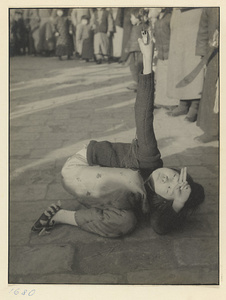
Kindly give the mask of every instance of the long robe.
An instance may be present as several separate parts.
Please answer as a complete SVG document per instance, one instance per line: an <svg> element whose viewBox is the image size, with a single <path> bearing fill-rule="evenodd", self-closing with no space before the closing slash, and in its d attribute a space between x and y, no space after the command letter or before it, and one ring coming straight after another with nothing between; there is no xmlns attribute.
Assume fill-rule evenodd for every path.
<svg viewBox="0 0 226 300"><path fill-rule="evenodd" d="M196 55L196 42L202 10L201 8L197 8L193 9L185 10L178 9L174 9L172 14L171 21L171 34L169 54L168 65L168 76L167 95L172 98L177 98L181 100L187 100L200 99L202 92L204 76L204 68L198 75L191 83L184 87L180 88L176 88L176 85L197 66L201 59L201 56Z"/></svg>

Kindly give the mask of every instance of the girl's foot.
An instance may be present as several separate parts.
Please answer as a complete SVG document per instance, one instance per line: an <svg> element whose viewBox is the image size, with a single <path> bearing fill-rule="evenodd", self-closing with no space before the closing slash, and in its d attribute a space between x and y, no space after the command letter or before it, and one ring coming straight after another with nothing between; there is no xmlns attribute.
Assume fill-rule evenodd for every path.
<svg viewBox="0 0 226 300"><path fill-rule="evenodd" d="M47 208L48 209L44 211L39 218L34 224L31 229L31 231L35 232L39 232L39 236L40 235L45 231L48 231L52 229L55 224L55 222L53 221L51 222L52 219L61 208L61 203L59 200L57 204L53 204Z"/></svg>

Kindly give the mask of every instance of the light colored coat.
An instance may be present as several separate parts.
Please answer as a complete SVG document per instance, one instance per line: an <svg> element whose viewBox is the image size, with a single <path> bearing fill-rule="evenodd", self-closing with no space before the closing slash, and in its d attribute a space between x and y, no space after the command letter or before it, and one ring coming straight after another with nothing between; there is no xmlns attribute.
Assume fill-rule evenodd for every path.
<svg viewBox="0 0 226 300"><path fill-rule="evenodd" d="M171 21L171 34L169 54L168 65L168 76L167 95L172 98L177 98L181 100L185 100L200 99L202 92L204 76L204 70L200 72L198 76L189 84L182 88L176 88L176 85L197 66L201 59L201 56L196 56L196 43L200 20L202 12L202 8L197 8L184 11L179 9L174 9L172 14Z"/></svg>

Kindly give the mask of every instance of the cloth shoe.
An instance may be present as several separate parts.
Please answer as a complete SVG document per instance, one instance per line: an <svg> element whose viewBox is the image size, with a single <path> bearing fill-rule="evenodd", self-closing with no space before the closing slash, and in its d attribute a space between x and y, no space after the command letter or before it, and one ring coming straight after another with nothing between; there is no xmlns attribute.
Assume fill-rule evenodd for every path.
<svg viewBox="0 0 226 300"><path fill-rule="evenodd" d="M138 87L138 84L135 82L134 82L128 86L127 85L127 89L132 90L136 92Z"/></svg>
<svg viewBox="0 0 226 300"><path fill-rule="evenodd" d="M213 141L217 141L219 139L218 135L210 135L206 133L205 133L200 136L194 138L194 140L195 140L202 143L208 143Z"/></svg>
<svg viewBox="0 0 226 300"><path fill-rule="evenodd" d="M191 101L191 105L190 107L187 115L185 119L186 121L191 122L195 122L197 120L198 112L199 104L200 100L195 99L197 100L193 100Z"/></svg>
<svg viewBox="0 0 226 300"><path fill-rule="evenodd" d="M57 204L53 204L48 207L41 215L37 221L35 222L31 229L31 231L36 232L38 232L40 236L41 235L46 232L48 233L54 226L56 224L53 222L51 222L52 217L61 209L61 202L59 201L58 200Z"/></svg>
<svg viewBox="0 0 226 300"><path fill-rule="evenodd" d="M189 100L180 100L180 102L178 106L171 111L167 113L169 115L174 117L182 115L186 115L188 113L190 102Z"/></svg>

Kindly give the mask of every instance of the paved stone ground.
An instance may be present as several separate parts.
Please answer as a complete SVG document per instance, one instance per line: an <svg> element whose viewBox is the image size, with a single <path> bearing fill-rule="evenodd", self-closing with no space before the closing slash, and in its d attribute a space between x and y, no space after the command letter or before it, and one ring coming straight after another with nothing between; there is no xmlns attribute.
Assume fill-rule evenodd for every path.
<svg viewBox="0 0 226 300"><path fill-rule="evenodd" d="M60 177L61 168L68 157L78 150L90 139L130 142L135 133L133 104L136 94L126 89L131 80L129 69L121 67L117 64L109 64L97 65L74 60L60 62L56 58L30 57L12 57L10 63L10 214L10 223L9 232L10 236L9 283L50 283L137 284L219 284L218 271L218 142L213 142L204 145L193 140L195 136L201 135L202 131L194 124L189 124L184 121L184 117L172 118L166 115L166 109L158 109L155 113L155 128L159 146L166 166L187 166L190 174L205 187L206 200L196 213L189 218L183 228L166 236L158 236L152 229L141 224L131 235L115 239L102 238L70 226L57 226L48 236L38 236L30 232L31 226L43 210L51 203L61 200L63 207L67 209L77 209L80 205L62 187Z"/></svg>

